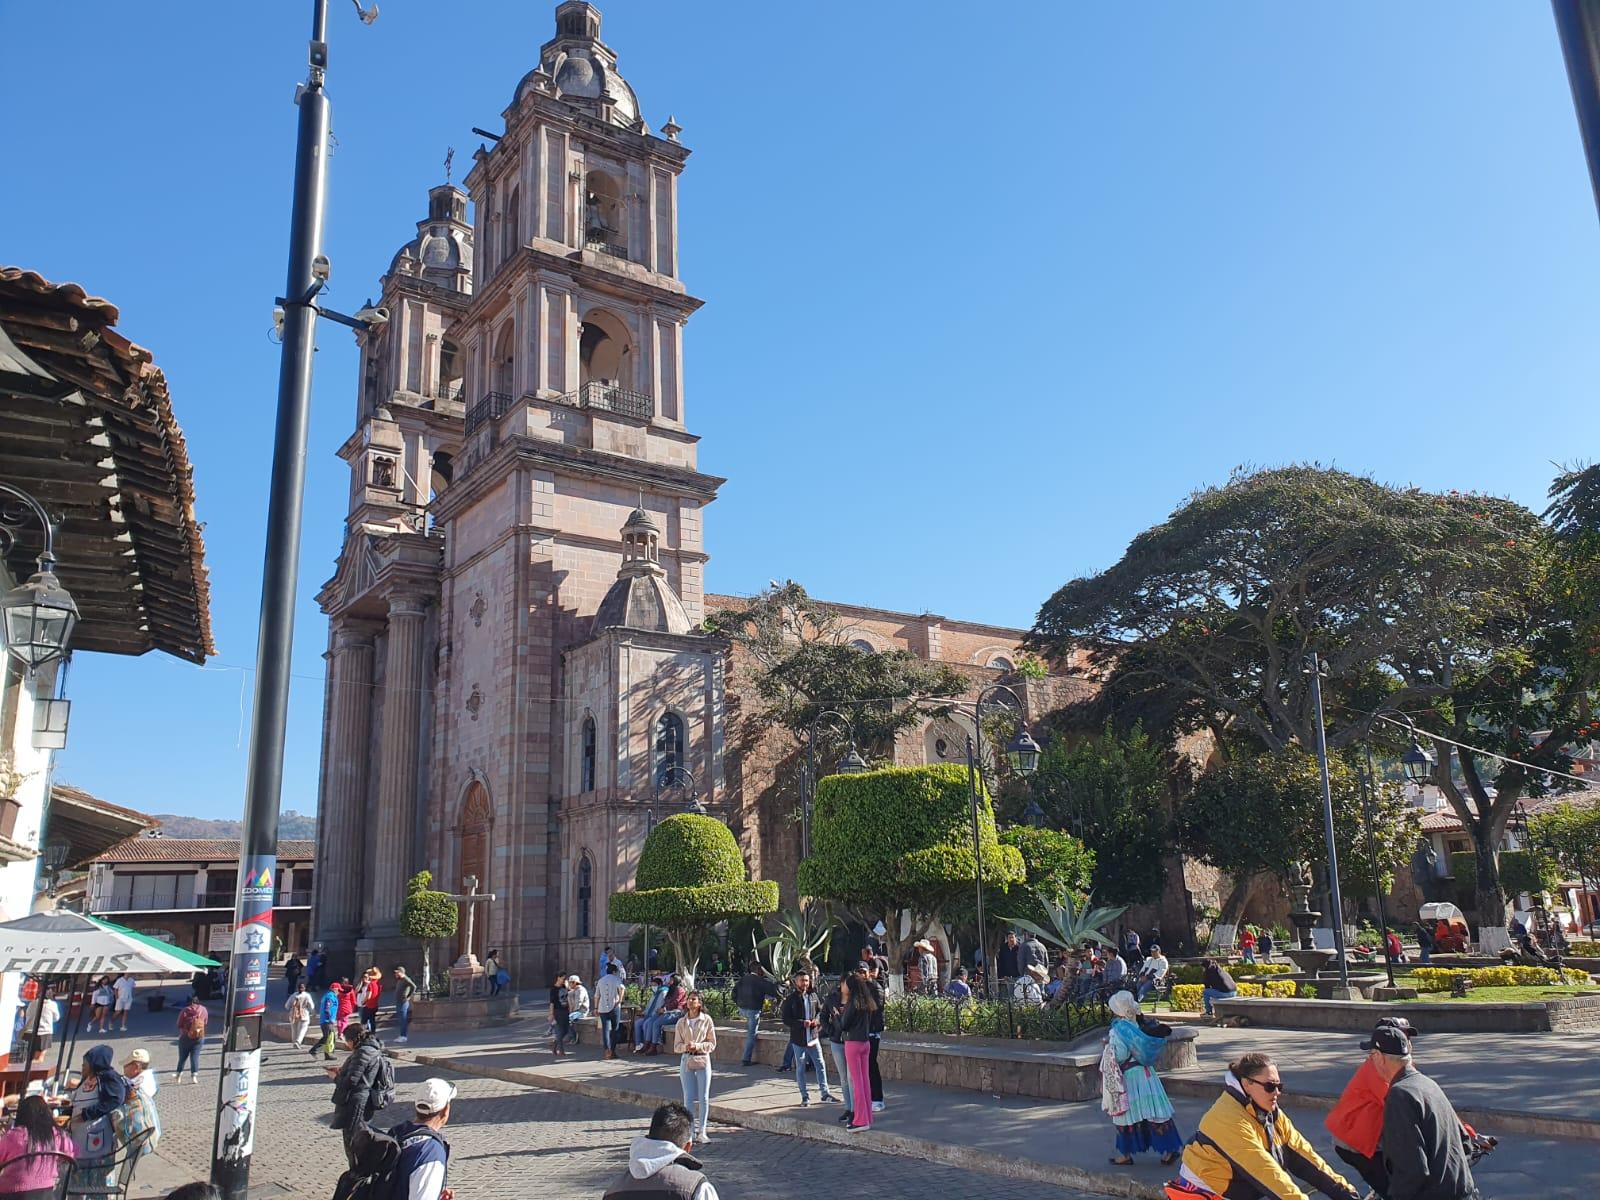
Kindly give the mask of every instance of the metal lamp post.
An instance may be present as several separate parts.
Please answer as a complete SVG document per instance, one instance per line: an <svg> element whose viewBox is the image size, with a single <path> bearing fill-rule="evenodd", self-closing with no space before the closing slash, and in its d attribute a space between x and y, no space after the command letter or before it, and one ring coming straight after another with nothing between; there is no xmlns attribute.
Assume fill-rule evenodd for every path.
<svg viewBox="0 0 1600 1200"><path fill-rule="evenodd" d="M293 635L317 316L324 315L361 332L388 320L387 312L369 307L353 318L324 309L315 303L331 271L321 252L330 136L330 104L324 88L328 60L326 0L313 0L307 79L294 98L299 112L285 296L277 299L284 313L273 457L270 478L256 668L231 971L210 1178L227 1200L245 1200L256 1128L260 1121L256 1103L275 893L277 835L292 660ZM355 1L358 14L369 25L377 13Z"/></svg>
<svg viewBox="0 0 1600 1200"><path fill-rule="evenodd" d="M1344 915L1342 905L1325 732L1321 680L1325 667L1317 653L1307 655L1306 672L1310 677L1315 712L1317 753L1319 765L1328 866L1329 901L1332 911L1334 940L1341 989L1349 989L1349 975L1344 932Z"/></svg>
<svg viewBox="0 0 1600 1200"><path fill-rule="evenodd" d="M43 546L37 561L38 570L25 582L0 595L0 631L7 651L31 677L39 668L63 656L78 618L76 603L54 573L54 525L41 505L29 494L12 485L0 482L0 494L16 500L43 528ZM0 551L9 550L13 539L8 515L0 511Z"/></svg>
<svg viewBox="0 0 1600 1200"><path fill-rule="evenodd" d="M1372 808L1376 783L1371 749L1368 745L1365 750L1366 760L1360 779L1362 789L1363 811L1373 883L1383 944L1381 949L1386 971L1388 986L1392 989L1396 987L1393 960L1389 953L1387 940L1388 932L1386 910L1380 873Z"/></svg>
<svg viewBox="0 0 1600 1200"><path fill-rule="evenodd" d="M860 773L868 769L868 765L857 750L854 721L840 710L824 709L816 714L809 726L807 738L807 761L805 785L801 817L801 859L810 857L810 831L815 792L818 779L816 764L816 744L820 729L825 720L832 719L840 725L849 737L849 748L847 754L836 767L837 773L846 774Z"/></svg>
<svg viewBox="0 0 1600 1200"><path fill-rule="evenodd" d="M966 739L967 765L976 885L978 955L984 966L986 984L992 973L984 942L985 918L981 851L979 794L982 754L982 723L984 702L988 697L1002 693L1010 697L1012 707L1017 715L1015 733L1005 752L1011 767L1022 775L1032 775L1037 769L1042 750L1028 732L1022 719L1023 705L1015 692L1005 685L993 684L981 691L975 701L972 710L973 733Z"/></svg>

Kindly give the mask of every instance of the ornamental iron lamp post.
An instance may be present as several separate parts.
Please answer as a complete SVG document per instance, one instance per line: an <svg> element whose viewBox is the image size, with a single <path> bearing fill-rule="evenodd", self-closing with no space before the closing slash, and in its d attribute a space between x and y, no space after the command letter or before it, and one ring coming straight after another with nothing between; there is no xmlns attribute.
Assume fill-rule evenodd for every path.
<svg viewBox="0 0 1600 1200"><path fill-rule="evenodd" d="M1313 652L1306 657L1305 671L1310 677L1316 724L1316 745L1319 767L1328 871L1328 888L1340 988L1347 994L1350 984L1344 932L1344 916L1341 894L1326 742L1321 679L1327 668L1317 653Z"/></svg>
<svg viewBox="0 0 1600 1200"><path fill-rule="evenodd" d="M1046 815L1035 799L1031 798L1022 815L1023 822L1034 829L1042 828L1045 822Z"/></svg>
<svg viewBox="0 0 1600 1200"><path fill-rule="evenodd" d="M1025 776L1037 771L1041 750L1024 726L1022 701L1013 690L1001 684L993 684L979 692L972 709L973 732L966 740L968 782L973 842L976 889L978 955L984 966L986 995L992 971L984 944L985 914L983 896L983 870L981 856L979 796L982 756L982 724L984 703L992 694L1010 697L1008 707L1015 711L1016 730L1004 753L1012 769Z"/></svg>
<svg viewBox="0 0 1600 1200"><path fill-rule="evenodd" d="M1360 774L1365 829L1368 845L1372 880L1379 918L1382 945L1380 949L1384 961L1388 985L1392 989L1396 987L1393 960L1389 952L1387 919L1380 870L1372 808L1376 783L1371 749L1368 745L1365 750L1366 762Z"/></svg>
<svg viewBox="0 0 1600 1200"><path fill-rule="evenodd" d="M838 762L835 773L846 774L862 773L868 769L868 765L858 751L854 723L851 717L836 709L822 709L810 722L807 735L807 767L801 817L801 859L809 857L811 852L810 832L816 786L818 781L816 762L816 743L822 724L829 719L836 722L849 738L847 755Z"/></svg>
<svg viewBox="0 0 1600 1200"><path fill-rule="evenodd" d="M41 505L29 494L10 484L0 483L0 494L13 498L42 526L44 537L37 570L27 581L7 591L0 599L0 627L8 653L18 661L27 675L31 678L39 668L63 656L79 616L74 600L55 575L54 525ZM8 550L13 540L9 520L0 520L0 550Z"/></svg>

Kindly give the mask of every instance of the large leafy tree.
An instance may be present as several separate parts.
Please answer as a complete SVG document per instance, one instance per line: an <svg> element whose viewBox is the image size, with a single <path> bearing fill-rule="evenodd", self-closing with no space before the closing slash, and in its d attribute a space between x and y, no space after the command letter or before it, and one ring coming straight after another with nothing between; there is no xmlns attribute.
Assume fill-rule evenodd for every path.
<svg viewBox="0 0 1600 1200"><path fill-rule="evenodd" d="M1582 573L1571 551L1559 555L1538 516L1507 500L1454 492L1434 494L1309 465L1239 474L1222 487L1199 491L1165 523L1136 537L1121 561L1103 573L1066 584L1042 608L1033 633L1035 644L1059 658L1074 644L1096 650L1111 691L1181 724L1209 726L1220 744L1247 745L1272 753L1315 744L1316 718L1305 662L1315 652L1328 666L1324 687L1327 742L1335 750L1372 736L1394 742L1384 714L1418 713L1417 723L1434 734L1557 766L1593 675L1575 668L1576 626L1555 612L1554 568ZM1521 769L1496 761L1492 772L1440 742L1437 782L1476 843L1480 913L1489 924L1504 923L1495 852L1516 799L1539 786ZM1579 525L1594 516L1587 490L1572 484L1566 518Z"/></svg>
<svg viewBox="0 0 1600 1200"><path fill-rule="evenodd" d="M1248 898L1250 881L1264 874L1288 881L1299 862L1319 863L1327 858L1319 765L1314 757L1294 747L1281 753L1236 757L1203 773L1177 806L1176 821L1180 842L1186 850L1246 884L1235 892L1235 904L1240 905ZM1371 856L1357 775L1341 756L1330 756L1330 789L1343 890L1351 897L1373 895ZM1405 867L1416 849L1420 833L1418 817L1395 784L1379 780L1372 806L1372 830L1383 890L1391 888L1395 872Z"/></svg>
<svg viewBox="0 0 1600 1200"><path fill-rule="evenodd" d="M1336 749L1368 735L1380 704L1402 708L1439 694L1435 681L1401 682L1386 667L1432 640L1464 637L1513 604L1512 583L1524 573L1541 528L1535 515L1508 501L1385 486L1367 478L1312 465L1239 473L1225 485L1198 491L1163 523L1139 535L1111 569L1064 584L1040 609L1030 641L1063 664L1073 649L1096 651L1092 670L1109 671L1111 685L1154 704L1151 689L1171 693L1164 710L1209 727L1221 737L1248 737L1270 752L1314 743L1315 714L1304 663L1314 651L1328 664L1328 741Z"/></svg>
<svg viewBox="0 0 1600 1200"><path fill-rule="evenodd" d="M1552 859L1569 878L1575 877L1589 887L1600 885L1600 803L1592 800L1585 803L1569 801L1545 809L1530 821L1531 842L1536 851Z"/></svg>
<svg viewBox="0 0 1600 1200"><path fill-rule="evenodd" d="M800 863L797 884L802 895L833 900L858 913L868 924L881 919L892 971L903 961L906 942L901 929L906 925L915 938L948 907L960 904L977 883L977 860L974 856L968 780L965 769L948 763L829 776L819 781L813 822L813 854ZM979 799L979 844L984 878L1000 888L1018 885L1025 879L1023 860L1017 848L1000 843L987 793Z"/></svg>
<svg viewBox="0 0 1600 1200"><path fill-rule="evenodd" d="M852 646L850 621L831 607L810 597L801 585L792 581L764 590L742 606L720 609L707 616L706 626L732 641L762 707L752 715L759 725L783 727L802 740L819 712L826 708L839 709L854 718L856 735L863 750L888 748L897 734L926 720L926 712L915 707L914 702L962 695L969 685L965 677L945 664L929 663L904 650L873 652ZM841 736L830 724L824 732L831 739Z"/></svg>
<svg viewBox="0 0 1600 1200"><path fill-rule="evenodd" d="M692 985L705 935L716 925L737 916L760 916L778 910L778 886L772 881L751 881L732 833L719 820L702 814L678 813L658 823L647 839L636 871L635 890L612 893L608 910L613 921L659 927L672 945L679 973Z"/></svg>
<svg viewBox="0 0 1600 1200"><path fill-rule="evenodd" d="M1505 901L1497 854L1509 820L1520 803L1569 786L1552 772L1571 769L1570 748L1600 730L1594 718L1600 674L1600 486L1594 467L1561 473L1552 485L1548 526L1509 531L1519 557L1516 575L1507 579L1493 607L1474 614L1451 634L1441 631L1392 661L1396 673L1411 690L1430 697L1413 718L1423 732L1433 734L1438 763L1431 780L1441 789L1474 841L1476 908L1484 925L1505 925ZM1470 498L1477 521L1491 523L1493 508L1480 498ZM1452 743L1466 743L1489 753L1472 752Z"/></svg>
<svg viewBox="0 0 1600 1200"><path fill-rule="evenodd" d="M1120 735L1108 724L1102 733L1074 740L1060 733L1050 739L1035 774L1029 778L1025 789L1010 789L1006 814L1015 821L1030 797L1043 809L1047 826L1073 832L1093 853L1092 890L1099 896L1124 905L1155 902L1163 892L1172 837L1168 816L1168 771L1163 752L1138 726Z"/></svg>

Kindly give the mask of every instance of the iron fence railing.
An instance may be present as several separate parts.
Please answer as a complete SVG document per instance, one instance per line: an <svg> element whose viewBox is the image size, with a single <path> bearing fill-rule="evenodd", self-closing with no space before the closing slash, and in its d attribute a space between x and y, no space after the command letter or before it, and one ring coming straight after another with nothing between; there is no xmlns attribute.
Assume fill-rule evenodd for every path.
<svg viewBox="0 0 1600 1200"><path fill-rule="evenodd" d="M577 391L564 394L559 401L572 407L596 409L634 418L649 419L654 415L654 400L650 395L624 388L618 385L601 381L591 381L582 385Z"/></svg>
<svg viewBox="0 0 1600 1200"><path fill-rule="evenodd" d="M627 246L602 240L590 239L584 243L587 250L599 252L624 260L628 259Z"/></svg>
<svg viewBox="0 0 1600 1200"><path fill-rule="evenodd" d="M507 393L492 391L487 393L468 409L465 420L465 432L470 435L483 425L499 418L509 411L513 398Z"/></svg>
<svg viewBox="0 0 1600 1200"><path fill-rule="evenodd" d="M1071 1041L1111 1023L1104 994L1076 995L1059 1003L1034 1004L1018 1000L1009 986L1000 985L989 999L973 996L958 998L942 994L910 993L889 998L883 1007L887 1033L1056 1041ZM718 1022L733 1023L743 1019L732 997L737 978L702 974L696 978L696 987L703 995L708 1013ZM782 1029L778 1016L779 1001L766 1005L760 1023L762 1028ZM838 977L819 975L815 988L822 996L831 993ZM645 993L635 988L629 1001L642 1003Z"/></svg>

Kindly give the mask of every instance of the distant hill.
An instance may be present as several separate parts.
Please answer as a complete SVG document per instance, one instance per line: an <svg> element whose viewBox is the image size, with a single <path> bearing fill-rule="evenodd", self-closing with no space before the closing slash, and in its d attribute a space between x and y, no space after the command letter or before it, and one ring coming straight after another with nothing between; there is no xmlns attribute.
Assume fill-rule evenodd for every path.
<svg viewBox="0 0 1600 1200"><path fill-rule="evenodd" d="M240 820L211 819L171 814L153 814L153 819L160 823L160 831L167 836L177 838L238 839L241 835L242 824ZM299 839L316 839L316 819L314 815L301 814L293 810L283 810L279 818L279 836L280 840Z"/></svg>

